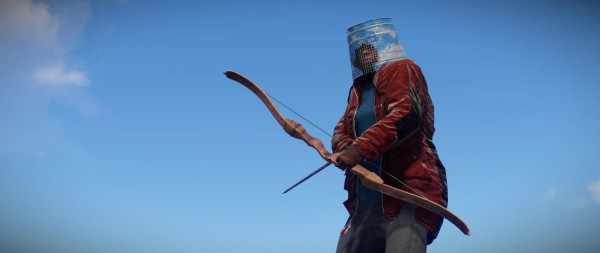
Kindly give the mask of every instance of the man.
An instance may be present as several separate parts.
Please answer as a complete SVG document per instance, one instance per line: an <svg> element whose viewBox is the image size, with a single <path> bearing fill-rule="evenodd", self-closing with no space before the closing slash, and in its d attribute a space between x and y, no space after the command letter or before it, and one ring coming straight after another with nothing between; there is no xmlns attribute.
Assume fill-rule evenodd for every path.
<svg viewBox="0 0 600 253"><path fill-rule="evenodd" d="M434 132L434 116L433 105L429 95L426 81L418 65L406 57L390 19L385 18L367 21L348 28L348 37L354 81L350 92L347 109L334 129L333 148L334 152L341 153L337 159L338 167L345 170L353 167L358 164L380 175L387 184L422 196L443 206L447 206L447 190L445 169L439 159L432 139ZM426 246L436 238L443 221L441 217L425 209L366 188L354 174L347 172L344 187L348 192L348 200L343 203L351 214L340 235L336 252L426 252Z"/></svg>

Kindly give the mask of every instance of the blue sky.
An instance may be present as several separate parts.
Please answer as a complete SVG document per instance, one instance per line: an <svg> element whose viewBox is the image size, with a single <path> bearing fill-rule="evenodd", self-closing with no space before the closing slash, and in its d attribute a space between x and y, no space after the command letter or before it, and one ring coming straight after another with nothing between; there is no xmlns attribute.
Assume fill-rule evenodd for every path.
<svg viewBox="0 0 600 253"><path fill-rule="evenodd" d="M351 74L345 31L350 26L371 18L392 17L408 57L416 61L424 71L436 110L436 132L434 140L448 173L450 208L470 225L472 236L467 237L447 221L428 252L597 252L600 248L596 235L600 233L600 181L599 130L600 56L599 3L590 1L450 1L442 3L405 1L265 1L194 2L190 1L8 1L0 2L0 172L0 249L5 252L332 252L347 215L341 203L347 195L342 189L343 173L332 166L283 196L282 191L324 163L310 147L286 135L262 104L250 91L221 74L228 69L240 72L259 84L262 88L330 133L344 110ZM304 124L309 132L329 144L329 137L279 105L283 114Z"/></svg>

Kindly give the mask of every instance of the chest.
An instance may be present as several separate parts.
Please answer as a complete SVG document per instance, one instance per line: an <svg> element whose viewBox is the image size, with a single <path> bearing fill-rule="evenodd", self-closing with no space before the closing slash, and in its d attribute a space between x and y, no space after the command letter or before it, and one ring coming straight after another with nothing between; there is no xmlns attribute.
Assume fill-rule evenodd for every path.
<svg viewBox="0 0 600 253"><path fill-rule="evenodd" d="M374 118L375 122L379 120L387 114L387 110L385 104L385 99L383 95L378 91L377 86L373 84L370 84L363 87L353 87L349 101L350 109L349 107L348 116L361 119L366 118Z"/></svg>

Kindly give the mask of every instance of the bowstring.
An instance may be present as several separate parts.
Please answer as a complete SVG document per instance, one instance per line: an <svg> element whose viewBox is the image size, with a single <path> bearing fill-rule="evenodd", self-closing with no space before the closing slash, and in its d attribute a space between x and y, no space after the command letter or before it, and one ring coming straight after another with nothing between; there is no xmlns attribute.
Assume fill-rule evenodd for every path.
<svg viewBox="0 0 600 253"><path fill-rule="evenodd" d="M300 117L304 120L324 133L335 141L341 144L346 148L350 148L350 146L349 145L342 142L338 139L333 136L302 115L291 108L276 98L265 92L266 95L272 99L292 112L296 115ZM426 199L427 199L422 193L416 190L409 186L401 180L394 176L390 173L383 169L377 164L373 162L369 161L364 161L367 163L374 166L392 178L406 187L420 196Z"/></svg>

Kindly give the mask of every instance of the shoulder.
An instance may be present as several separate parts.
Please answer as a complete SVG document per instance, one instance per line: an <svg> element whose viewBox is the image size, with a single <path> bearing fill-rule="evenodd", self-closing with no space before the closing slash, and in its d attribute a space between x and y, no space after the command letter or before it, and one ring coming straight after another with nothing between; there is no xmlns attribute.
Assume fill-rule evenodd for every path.
<svg viewBox="0 0 600 253"><path fill-rule="evenodd" d="M420 72L418 65L412 60L408 58L404 59L388 63L384 65L376 72L374 80L376 87L384 89L389 88L388 86L409 85L411 77L415 72Z"/></svg>
<svg viewBox="0 0 600 253"><path fill-rule="evenodd" d="M384 64L377 72L379 73L384 72L390 72L390 71L394 72L403 69L419 68L419 66L412 60L408 58Z"/></svg>

